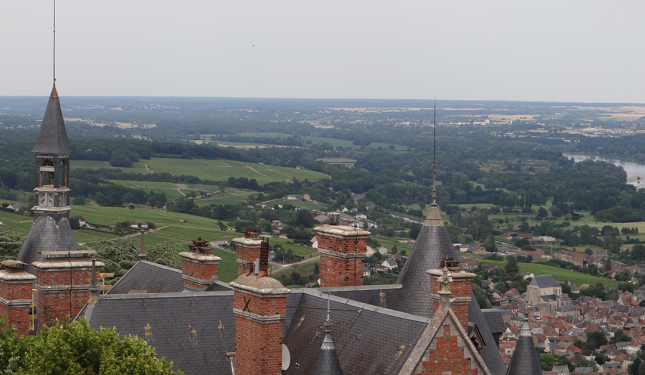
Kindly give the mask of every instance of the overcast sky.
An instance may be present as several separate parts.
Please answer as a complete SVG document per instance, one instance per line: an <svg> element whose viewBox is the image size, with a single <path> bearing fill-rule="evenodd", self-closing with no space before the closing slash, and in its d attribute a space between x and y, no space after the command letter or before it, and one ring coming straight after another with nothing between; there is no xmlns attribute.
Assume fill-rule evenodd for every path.
<svg viewBox="0 0 645 375"><path fill-rule="evenodd" d="M330 98L415 98L506 100L645 102L645 1L489 1L393 1L330 1L264 1L58 0L57 5L57 87L61 96L172 96ZM0 95L47 95L51 89L52 63L52 0L0 1Z"/></svg>

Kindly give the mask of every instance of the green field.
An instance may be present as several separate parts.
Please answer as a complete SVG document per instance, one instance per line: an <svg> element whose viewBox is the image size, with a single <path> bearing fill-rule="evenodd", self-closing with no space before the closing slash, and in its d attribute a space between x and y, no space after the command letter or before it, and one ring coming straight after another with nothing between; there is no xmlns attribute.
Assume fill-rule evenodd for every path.
<svg viewBox="0 0 645 375"><path fill-rule="evenodd" d="M279 244L286 250L291 249L295 255L306 257L317 256L318 254L317 249L312 248L309 246L305 246L294 244L293 245L292 240L282 238L274 237L268 240L272 244Z"/></svg>
<svg viewBox="0 0 645 375"><path fill-rule="evenodd" d="M585 284L594 285L599 282L605 285L613 288L617 287L618 283L617 281L600 277L592 276L585 274L541 264L531 263L518 263L521 273L526 272L530 272L536 275L546 275L551 274L557 281L569 281L576 284L578 286ZM498 265L503 268L506 264L506 261L478 260L478 262L485 263L493 263Z"/></svg>
<svg viewBox="0 0 645 375"><path fill-rule="evenodd" d="M313 273L314 269L316 263L320 265L320 263L317 259L316 261L305 262L305 263L295 265L291 267L285 268L279 271L274 272L270 275L274 278L278 278L281 275L290 276L293 272L297 272L303 275L308 275Z"/></svg>
<svg viewBox="0 0 645 375"><path fill-rule="evenodd" d="M248 199L249 195L253 194L257 196L257 193L255 193L251 190L231 188L226 187L224 192L220 191L218 192L212 193L210 197L202 198L195 199L194 201L196 206L201 206L213 204L223 205L224 204L232 204L232 205L244 203Z"/></svg>
<svg viewBox="0 0 645 375"><path fill-rule="evenodd" d="M288 199L283 198L276 199L264 202L267 206L272 207L275 205L284 204L289 204L295 207L304 207L312 209L322 209L326 207L322 205L306 201L286 200Z"/></svg>
<svg viewBox="0 0 645 375"><path fill-rule="evenodd" d="M324 142L328 143L335 148L339 146L345 148L361 148L362 146L353 145L353 141L332 138L309 136L303 136L302 139L306 141L311 141L312 144L320 144ZM211 134L202 134L200 138L208 142L219 143L223 145L248 146L284 147L281 145L262 143L240 142L216 141L210 141ZM241 133L238 135L249 137L286 138L294 136L290 134L276 133ZM390 143L372 143L367 147L372 148L376 148L380 147L386 149L389 147ZM394 144L395 147L394 151L401 152L407 151L407 146Z"/></svg>
<svg viewBox="0 0 645 375"><path fill-rule="evenodd" d="M153 173L162 173L166 172L172 175L191 175L205 180L224 181L230 177L254 179L260 184L281 181L288 181L294 178L301 180L308 179L313 181L329 177L319 172L267 165L226 160L155 158L133 163L133 168L119 168L126 172L146 174ZM107 162L84 160L74 160L71 168L86 168L90 169L111 168ZM139 182L144 185L148 182ZM145 170L147 164L149 171Z"/></svg>

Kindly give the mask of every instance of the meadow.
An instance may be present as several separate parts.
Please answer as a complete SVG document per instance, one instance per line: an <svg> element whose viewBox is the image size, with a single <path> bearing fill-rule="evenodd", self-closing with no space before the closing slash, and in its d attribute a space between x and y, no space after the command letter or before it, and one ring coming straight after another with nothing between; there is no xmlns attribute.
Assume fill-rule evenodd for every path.
<svg viewBox="0 0 645 375"><path fill-rule="evenodd" d="M617 281L600 277L592 276L585 274L537 263L518 263L520 271L519 273L530 272L536 275L546 275L551 274L557 281L569 281L579 286L583 284L595 285L599 282L605 285L613 288L617 287L618 283ZM478 259L477 261L485 264L490 263L496 264L502 268L506 265L506 261L480 260Z"/></svg>
<svg viewBox="0 0 645 375"><path fill-rule="evenodd" d="M166 172L172 175L191 175L205 180L226 181L229 177L255 179L260 185L271 182L289 181L295 178L301 180L308 179L312 181L330 177L324 174L313 171L291 168L226 160L192 159L160 158L153 158L134 163L132 168L119 168L126 172L146 174L153 173L162 173ZM74 160L71 164L73 168L85 168L90 169L111 168L107 162L84 160ZM148 182L139 181L140 185Z"/></svg>
<svg viewBox="0 0 645 375"><path fill-rule="evenodd" d="M311 144L320 144L325 142L328 143L335 148L339 146L345 148L360 148L364 146L358 146L353 144L353 141L341 139L310 136L303 136L302 139L306 141L311 141ZM264 143L240 142L216 141L210 141L211 134L203 134L201 137L203 142L210 143L217 143L224 148L226 145L237 146L250 146L273 147L284 147L286 146ZM248 137L277 138L287 138L293 136L291 134L275 133L240 133L239 135ZM380 147L386 149L391 145L387 143L372 143L367 147L376 149ZM403 145L399 145L395 144L395 149L392 151L403 152L407 151L408 147Z"/></svg>

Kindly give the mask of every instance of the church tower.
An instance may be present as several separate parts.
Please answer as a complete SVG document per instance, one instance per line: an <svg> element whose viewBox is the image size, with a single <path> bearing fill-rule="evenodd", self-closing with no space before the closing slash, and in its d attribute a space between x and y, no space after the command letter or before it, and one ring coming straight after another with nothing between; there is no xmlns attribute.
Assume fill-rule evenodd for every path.
<svg viewBox="0 0 645 375"><path fill-rule="evenodd" d="M66 251L79 249L69 222L69 205L70 157L73 151L67 135L58 94L54 84L36 143L32 151L36 158L35 173L36 186L35 191L36 205L32 208L34 216L34 223L17 259L26 264L25 270L32 274L36 274L31 262L43 260L42 251Z"/></svg>

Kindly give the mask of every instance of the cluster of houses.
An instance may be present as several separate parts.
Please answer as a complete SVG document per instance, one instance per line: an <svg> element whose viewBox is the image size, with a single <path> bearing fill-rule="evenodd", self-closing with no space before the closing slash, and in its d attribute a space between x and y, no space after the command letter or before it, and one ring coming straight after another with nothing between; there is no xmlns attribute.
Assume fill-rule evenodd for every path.
<svg viewBox="0 0 645 375"><path fill-rule="evenodd" d="M509 363L516 348L524 321L527 315L535 346L545 353L566 357L573 363L581 358L587 362L587 366L577 366L571 372L567 366L554 366L551 371L544 371L544 375L564 375L588 373L615 374L628 374L628 366L633 363L645 342L645 306L645 286L633 292L620 292L617 300L602 301L598 298L582 296L573 301L568 295L562 293L562 284L550 275L535 276L531 274L523 274L523 277L532 279L525 293L519 294L515 288L505 293L498 308L502 315L504 330L499 339L499 349L504 360ZM597 351L604 354L602 359L597 359L593 350L587 350L586 345L575 346L575 341L587 342L587 332L600 332L605 336L609 344L600 346ZM627 336L616 336L622 340L611 344L612 339L619 329ZM492 283L483 281L484 288L493 288ZM575 285L571 284L572 292L579 289ZM583 284L580 289L588 286ZM612 289L607 286L606 291Z"/></svg>

